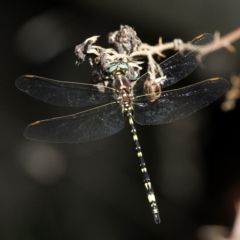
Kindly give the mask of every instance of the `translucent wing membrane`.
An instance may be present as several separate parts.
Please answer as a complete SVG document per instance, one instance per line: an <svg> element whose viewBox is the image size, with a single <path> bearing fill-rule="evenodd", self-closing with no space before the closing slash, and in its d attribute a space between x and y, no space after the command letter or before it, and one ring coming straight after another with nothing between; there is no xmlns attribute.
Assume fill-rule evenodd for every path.
<svg viewBox="0 0 240 240"><path fill-rule="evenodd" d="M174 84L184 78L192 72L203 60L210 51L212 47L212 43L214 39L213 34L205 33L193 39L190 43L186 44L183 51L180 51L171 57L160 63L160 65L163 75L166 76L166 79L160 81L161 88L165 88ZM148 77L148 74L145 74L137 80L134 90L135 95L139 95L143 94L143 85L145 81ZM157 73L156 79L161 77L161 75Z"/></svg>
<svg viewBox="0 0 240 240"><path fill-rule="evenodd" d="M226 92L229 87L229 82L222 78L212 78L193 85L188 86L183 88L170 91L162 92L161 96L156 101L152 102L147 102L146 96L136 97L134 104L134 120L138 123L144 125L155 125L169 123L188 116L193 113L202 108L213 102L225 92Z"/></svg>
<svg viewBox="0 0 240 240"><path fill-rule="evenodd" d="M29 139L46 142L59 143L78 143L90 141L104 138L114 134L118 132L123 129L124 125L124 117L122 112L122 108L120 105L113 103L114 104L109 104L86 111L81 112L77 114L61 117L39 121L38 121L27 126L24 132L24 136Z"/></svg>
<svg viewBox="0 0 240 240"><path fill-rule="evenodd" d="M59 81L32 75L25 75L18 78L15 83L17 87L21 90L25 92L29 95L35 98L51 104L60 106L77 107L86 106L96 104L102 104L111 102L115 101L115 91L114 89L98 85L87 84L68 82Z"/></svg>

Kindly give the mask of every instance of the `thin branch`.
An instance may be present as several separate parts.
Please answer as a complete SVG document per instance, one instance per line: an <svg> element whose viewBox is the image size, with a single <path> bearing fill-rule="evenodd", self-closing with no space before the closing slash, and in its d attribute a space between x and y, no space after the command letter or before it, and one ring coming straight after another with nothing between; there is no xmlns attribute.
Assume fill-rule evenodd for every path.
<svg viewBox="0 0 240 240"><path fill-rule="evenodd" d="M90 64L93 68L93 83L103 82L112 70L117 66L125 66L120 63L126 63L129 69L126 77L127 77L132 81L138 77L142 68L140 65L143 63L138 60L143 57L147 58L149 76L153 80L157 74L163 75L160 65L154 60L153 56L156 55L160 57L165 57L162 52L171 49L182 52L186 49L191 51L200 51L199 56L201 62L201 54L206 55L221 48L225 48L234 53L235 49L231 44L238 39L240 39L240 27L222 37L220 37L219 33L215 33L213 42L208 45L214 48L210 49L207 44L201 48L197 48L189 42L185 43L179 39L175 39L171 42L166 43L162 43L162 38L159 38L158 44L155 47L141 42L137 35L136 31L128 25L122 25L119 30L109 34L108 42L114 48L104 48L94 45L99 36L95 36L87 39L82 43L76 46L75 51L77 58L76 62L78 65L85 60L86 56L89 60Z"/></svg>
<svg viewBox="0 0 240 240"><path fill-rule="evenodd" d="M221 109L224 111L228 111L233 110L236 106L236 102L240 97L240 76L237 76L235 75L230 78L231 86L231 88L229 90L225 95L225 99L223 103L221 105Z"/></svg>
<svg viewBox="0 0 240 240"><path fill-rule="evenodd" d="M236 51L235 47L230 44L236 41L236 40L240 39L240 27L233 31L221 37L220 36L219 32L216 32L215 35L215 43L214 43L212 51L215 51L219 49L224 48L228 49L230 52L234 52Z"/></svg>
<svg viewBox="0 0 240 240"><path fill-rule="evenodd" d="M233 227L231 232L229 235L229 229L223 226L204 226L200 228L198 232L199 238L201 240L239 240L240 238L240 203L239 201L236 205L236 215Z"/></svg>

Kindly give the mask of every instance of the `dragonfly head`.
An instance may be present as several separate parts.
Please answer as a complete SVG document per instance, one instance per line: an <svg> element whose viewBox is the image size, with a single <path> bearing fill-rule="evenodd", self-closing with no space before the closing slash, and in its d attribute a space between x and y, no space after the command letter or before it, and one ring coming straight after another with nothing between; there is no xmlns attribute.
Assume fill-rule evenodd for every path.
<svg viewBox="0 0 240 240"><path fill-rule="evenodd" d="M106 72L107 74L111 76L111 75L113 76L117 74L126 74L127 70L128 72L128 68L129 68L127 63L123 62L112 62L114 63L109 63L111 64L107 67Z"/></svg>

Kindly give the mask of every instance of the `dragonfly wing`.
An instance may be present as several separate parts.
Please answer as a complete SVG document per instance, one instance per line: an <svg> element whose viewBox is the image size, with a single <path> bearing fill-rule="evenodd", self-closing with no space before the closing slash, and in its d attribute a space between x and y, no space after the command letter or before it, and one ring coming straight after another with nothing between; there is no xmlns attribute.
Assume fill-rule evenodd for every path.
<svg viewBox="0 0 240 240"><path fill-rule="evenodd" d="M86 106L96 104L102 104L114 101L115 99L115 93L114 89L106 87L99 85L87 84L68 82L59 81L32 75L25 75L18 78L15 83L17 87L21 90L25 92L29 95L35 98L51 104L60 106L77 107Z"/></svg>
<svg viewBox="0 0 240 240"><path fill-rule="evenodd" d="M160 79L159 80L162 89L172 85L176 83L190 74L203 60L210 51L212 47L214 38L213 34L206 33L199 36L194 39L189 43L185 45L184 50L177 53L159 64L163 74L167 78L160 80L161 75L159 74L156 75L156 80ZM134 91L135 95L139 95L143 94L143 85L148 77L147 73L146 75L141 76L134 87Z"/></svg>
<svg viewBox="0 0 240 240"><path fill-rule="evenodd" d="M122 112L122 108L119 104L112 103L95 108L75 114L67 116L49 119L35 122L26 127L24 131L24 136L29 139L39 141L57 143L78 143L90 141L104 138L114 134L118 132L123 129L124 125L124 116Z"/></svg>
<svg viewBox="0 0 240 240"><path fill-rule="evenodd" d="M227 91L229 87L229 82L222 78L213 78L179 89L168 91L162 92L161 96L155 102L150 102L146 100L146 96L138 97L135 99L134 106L134 118L137 123L144 125L155 125L169 123L188 116L193 113L202 108L208 105L220 97L223 93Z"/></svg>
<svg viewBox="0 0 240 240"><path fill-rule="evenodd" d="M209 52L212 48L212 43L215 37L211 34L206 33L201 35L194 39L188 44L186 46L185 50L179 52L174 55L160 64L160 66L163 70L163 74L167 78L161 82L161 87L164 88L172 85L189 75L192 71L196 69L199 64L201 64L204 59ZM160 77L160 75L159 75L155 77Z"/></svg>

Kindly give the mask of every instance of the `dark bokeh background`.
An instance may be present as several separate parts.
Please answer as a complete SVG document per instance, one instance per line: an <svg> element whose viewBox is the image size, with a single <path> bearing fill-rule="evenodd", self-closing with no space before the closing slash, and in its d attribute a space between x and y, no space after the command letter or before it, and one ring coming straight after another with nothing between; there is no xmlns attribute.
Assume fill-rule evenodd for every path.
<svg viewBox="0 0 240 240"><path fill-rule="evenodd" d="M74 46L95 35L102 35L98 44L107 47L106 38L108 32L119 29L120 24L127 24L134 27L142 41L153 45L157 43L159 35L166 42L178 38L189 41L201 33L219 31L225 34L239 27L240 19L239 11L240 5L239 0L225 1L212 0L198 1L183 0L147 1L92 1L32 1L0 2L0 116L0 239L5 240L92 239L147 239L184 240L197 239L197 231L200 226L210 224L219 224L231 227L234 219L234 204L240 196L239 105L232 112L224 113L220 110L221 99L208 107L187 118L171 124L153 127L145 126L137 126L140 141L155 191L160 210L162 221L161 225L155 225L147 202L131 135L127 126L120 133L99 141L73 145L36 143L23 138L22 132L25 126L33 121L73 113L80 110L52 106L36 100L17 90L14 84L16 77L25 74L33 74L68 81L88 82L92 71L86 62L79 67L75 66ZM186 85L212 77L219 76L227 78L240 72L239 65L240 56L239 52L232 54L223 49L209 55L203 67L197 70L180 84ZM240 41L233 44L240 50Z"/></svg>

